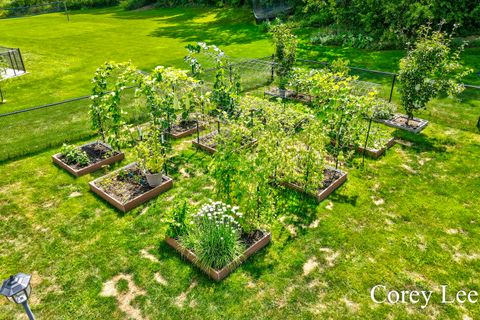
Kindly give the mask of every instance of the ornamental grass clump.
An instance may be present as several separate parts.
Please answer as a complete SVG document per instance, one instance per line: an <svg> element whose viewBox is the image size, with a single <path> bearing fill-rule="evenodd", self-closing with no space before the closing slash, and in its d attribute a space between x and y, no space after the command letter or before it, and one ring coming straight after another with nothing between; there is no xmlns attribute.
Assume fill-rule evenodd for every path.
<svg viewBox="0 0 480 320"><path fill-rule="evenodd" d="M211 201L200 209L199 212L191 216L190 226L186 235L179 238L180 243L185 247L193 251L196 256L199 263L206 267L210 267L216 269L221 269L237 258L242 254L244 247L241 240L242 229L238 220L242 218L242 213L238 212L238 207L233 207L224 203Z"/></svg>

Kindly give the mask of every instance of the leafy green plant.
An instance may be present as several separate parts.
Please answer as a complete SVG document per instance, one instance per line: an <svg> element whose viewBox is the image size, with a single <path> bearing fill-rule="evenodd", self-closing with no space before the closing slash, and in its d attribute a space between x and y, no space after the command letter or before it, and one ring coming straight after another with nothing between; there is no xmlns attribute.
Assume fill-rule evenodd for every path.
<svg viewBox="0 0 480 320"><path fill-rule="evenodd" d="M199 42L195 45L190 44L186 47L188 51L188 55L183 60L190 65L192 75L197 78L199 78L203 72L203 67L199 60L198 55L201 54L214 61L216 73L212 91L211 94L211 100L216 106L218 110L217 111L221 113L225 112L230 116L235 113L238 103L239 96L241 89L240 77L238 71L230 61L229 61L224 52L214 45L208 45L203 42Z"/></svg>
<svg viewBox="0 0 480 320"><path fill-rule="evenodd" d="M173 238L177 238L187 234L188 230L188 226L186 220L190 209L187 202L185 200L181 206L176 206L172 211L172 217L168 221L168 227L166 233L167 236Z"/></svg>
<svg viewBox="0 0 480 320"><path fill-rule="evenodd" d="M63 145L60 152L66 161L66 163L70 165L73 164L83 167L89 164L90 160L86 152L75 146L66 144L63 144Z"/></svg>
<svg viewBox="0 0 480 320"><path fill-rule="evenodd" d="M270 31L272 35L272 40L275 46L275 70L278 77L278 86L280 90L285 90L292 72L293 66L296 60L297 38L292 32L290 27L286 24L277 24L272 27Z"/></svg>
<svg viewBox="0 0 480 320"><path fill-rule="evenodd" d="M241 219L242 215L237 208L220 202L215 202L211 202L203 206L199 211L191 217L191 223L186 235L180 237L179 240L182 245L195 253L198 262L204 266L216 269L221 269L233 261L241 255L244 248L240 238L242 231L237 219Z"/></svg>
<svg viewBox="0 0 480 320"><path fill-rule="evenodd" d="M130 144L131 142L129 131L123 118L124 112L121 107L121 96L127 85L132 83L136 73L135 68L129 63L115 63L107 62L97 69L92 80L93 84L92 94L91 98L92 102L89 112L93 129L98 131L101 136L103 141L108 142L114 150L118 150ZM113 83L109 82L113 79Z"/></svg>
<svg viewBox="0 0 480 320"><path fill-rule="evenodd" d="M471 70L461 65L460 54L463 50L464 44L455 49L451 47L452 39L452 35L440 30L433 30L431 25L426 25L419 28L417 40L409 49L406 57L400 60L399 83L399 91L401 95L401 103L408 117L407 124L412 120L416 111L426 108L427 103L433 98L443 93L450 95L455 95L460 93L464 90L464 86L459 82L464 76L468 74Z"/></svg>
<svg viewBox="0 0 480 320"><path fill-rule="evenodd" d="M163 138L163 133L161 133L157 130L153 130L148 136L147 134L147 139L140 142L134 148L138 163L141 169L148 173L153 174L160 173L164 171L166 162L167 152L164 139Z"/></svg>
<svg viewBox="0 0 480 320"><path fill-rule="evenodd" d="M137 96L141 95L145 97L148 110L152 124L161 131L165 131L170 130L172 122L177 120L177 116L183 121L187 121L195 106L205 102L206 97L200 93L198 83L195 79L189 77L185 71L169 67L157 66L150 74L139 76L137 80L138 87L136 91Z"/></svg>

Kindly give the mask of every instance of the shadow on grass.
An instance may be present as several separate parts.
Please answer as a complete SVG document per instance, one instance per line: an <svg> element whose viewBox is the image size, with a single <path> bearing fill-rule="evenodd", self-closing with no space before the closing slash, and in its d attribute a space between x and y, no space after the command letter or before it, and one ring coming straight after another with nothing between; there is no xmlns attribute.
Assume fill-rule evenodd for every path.
<svg viewBox="0 0 480 320"><path fill-rule="evenodd" d="M403 147L407 147L420 152L429 152L444 153L448 151L445 145L455 145L455 142L453 140L445 139L440 139L426 136L423 132L418 134L408 132L403 130L398 129L393 132L393 134L396 138L407 141L412 142L411 146L406 146L400 143Z"/></svg>

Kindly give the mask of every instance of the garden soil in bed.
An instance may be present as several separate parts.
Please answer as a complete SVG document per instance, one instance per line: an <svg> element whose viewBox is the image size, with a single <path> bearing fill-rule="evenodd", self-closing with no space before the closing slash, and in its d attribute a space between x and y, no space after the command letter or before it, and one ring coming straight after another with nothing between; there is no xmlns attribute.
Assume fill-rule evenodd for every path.
<svg viewBox="0 0 480 320"><path fill-rule="evenodd" d="M267 245L268 245L271 240L271 234L260 230L256 230L248 234L242 234L241 239L246 248L242 255L223 268L218 270L210 267L206 267L198 263L195 253L182 246L176 239L166 237L166 243L177 251L184 257L210 277L216 281L220 281L227 277L231 273L242 263L251 256Z"/></svg>
<svg viewBox="0 0 480 320"><path fill-rule="evenodd" d="M317 199L318 203L326 198L334 191L344 183L347 179L347 173L337 169L328 167L324 169L324 178L322 182L322 187L318 189L316 193L311 195ZM304 188L298 183L294 183L284 182L283 185L289 188L300 192L304 192Z"/></svg>
<svg viewBox="0 0 480 320"><path fill-rule="evenodd" d="M85 166L81 166L75 163L71 164L67 163L64 157L61 153L56 154L51 157L53 162L77 177L93 172L107 165L120 161L124 159L124 154L116 151L112 152L112 148L108 145L104 143L99 141L94 141L96 142L89 143L79 147L79 148L86 153L89 159L89 164Z"/></svg>
<svg viewBox="0 0 480 320"><path fill-rule="evenodd" d="M376 119L375 121L386 125L392 127L399 129L405 130L414 133L419 133L428 125L428 121L423 119L418 118L414 118L407 123L408 116L401 114L396 114L390 119Z"/></svg>
<svg viewBox="0 0 480 320"><path fill-rule="evenodd" d="M190 121L182 121L178 123L171 126L170 131L167 133L170 135L174 138L176 139L185 137L194 134L197 130L197 121L193 120L188 120ZM202 124L199 124L198 129L198 130L202 130L204 128Z"/></svg>
<svg viewBox="0 0 480 320"><path fill-rule="evenodd" d="M95 193L115 207L123 212L126 212L136 207L160 194L170 189L173 185L173 180L167 176L163 176L163 181L159 186L153 187L148 185L145 175L139 168L135 162L129 165L104 176L97 179L89 183L91 191Z"/></svg>
<svg viewBox="0 0 480 320"><path fill-rule="evenodd" d="M192 144L196 147L197 147L211 154L215 153L217 151L217 147L216 136L218 135L218 131L215 131L210 133L203 136L201 136L197 139L192 140ZM242 142L242 148L251 146L257 143L257 139L249 137L244 137L244 139Z"/></svg>
<svg viewBox="0 0 480 320"><path fill-rule="evenodd" d="M387 149L391 148L395 143L396 139L393 137L387 141L384 146L378 149L377 148L367 147L365 151L365 154L373 158L374 159L376 159L383 155ZM363 146L359 146L357 149L358 152L362 154L364 150Z"/></svg>

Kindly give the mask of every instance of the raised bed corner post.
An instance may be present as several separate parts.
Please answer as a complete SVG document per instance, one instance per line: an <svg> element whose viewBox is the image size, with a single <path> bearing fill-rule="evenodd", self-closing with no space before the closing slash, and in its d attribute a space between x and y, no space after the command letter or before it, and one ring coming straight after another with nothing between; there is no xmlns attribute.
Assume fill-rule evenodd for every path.
<svg viewBox="0 0 480 320"><path fill-rule="evenodd" d="M367 150L367 146L369 138L371 127L372 122L372 118L370 118L366 137L362 154L362 167L364 166L366 150Z"/></svg>
<svg viewBox="0 0 480 320"><path fill-rule="evenodd" d="M63 1L65 13L67 17L67 21L69 22L70 21L67 5L65 0L64 3Z"/></svg>
<svg viewBox="0 0 480 320"><path fill-rule="evenodd" d="M197 134L197 143L200 143L200 134L199 129L200 131L199 126L199 122L200 121L196 120L196 126L197 132L196 130Z"/></svg>
<svg viewBox="0 0 480 320"><path fill-rule="evenodd" d="M396 78L397 76L395 73L393 76L391 88L389 99L389 104L392 100L392 99L394 88L396 82Z"/></svg>

